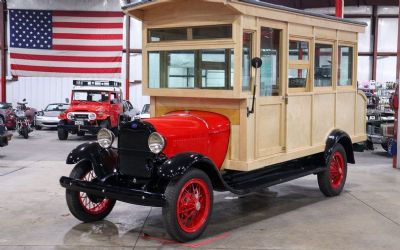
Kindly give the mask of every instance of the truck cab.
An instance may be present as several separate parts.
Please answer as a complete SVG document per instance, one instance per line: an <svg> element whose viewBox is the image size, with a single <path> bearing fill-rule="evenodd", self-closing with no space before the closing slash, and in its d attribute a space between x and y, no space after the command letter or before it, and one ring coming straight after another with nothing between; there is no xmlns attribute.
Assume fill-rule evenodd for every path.
<svg viewBox="0 0 400 250"><path fill-rule="evenodd" d="M64 112L59 115L60 121L57 128L58 130L58 138L61 140L66 140L69 133L82 136L86 133L96 134L102 128L112 129L116 130L124 118L124 111L123 107L121 83L112 81L81 81L75 80L73 83L74 85L71 96L71 100L70 107Z"/></svg>
<svg viewBox="0 0 400 250"><path fill-rule="evenodd" d="M251 0L156 0L152 1L122 1L125 13L143 21L143 94L151 97L149 119L136 119L120 127L118 143L114 144L114 136L110 130L100 130L97 142L81 145L68 156L67 163L76 164L69 177L61 177L60 184L67 189L67 204L77 219L84 221L94 221L106 217L117 200L139 205L163 207L164 226L171 237L182 242L190 241L199 237L206 228L212 212L213 191L226 191L242 194L312 174L317 175L320 189L325 196L335 196L341 194L346 181L348 163L354 163L353 143L366 141L366 96L357 90L357 45L358 33L363 32L366 24L316 14Z"/></svg>

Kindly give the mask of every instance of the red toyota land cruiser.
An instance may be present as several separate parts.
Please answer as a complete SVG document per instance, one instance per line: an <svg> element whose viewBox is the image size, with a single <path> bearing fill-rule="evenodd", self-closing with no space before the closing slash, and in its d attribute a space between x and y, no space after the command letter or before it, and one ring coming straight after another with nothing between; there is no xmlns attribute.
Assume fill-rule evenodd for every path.
<svg viewBox="0 0 400 250"><path fill-rule="evenodd" d="M69 133L84 136L86 132L93 134L96 134L101 128L116 129L123 118L123 108L121 84L120 82L108 81L87 81L73 80L74 87L72 91L71 102L70 108L68 109L59 116L60 121L58 127L58 138L61 140L66 140Z"/></svg>

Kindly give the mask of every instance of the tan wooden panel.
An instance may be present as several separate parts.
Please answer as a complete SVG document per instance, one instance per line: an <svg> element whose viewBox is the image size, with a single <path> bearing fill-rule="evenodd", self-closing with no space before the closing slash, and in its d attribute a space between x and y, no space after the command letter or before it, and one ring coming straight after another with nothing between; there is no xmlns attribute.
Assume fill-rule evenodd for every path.
<svg viewBox="0 0 400 250"><path fill-rule="evenodd" d="M312 114L312 96L307 95L303 96L289 96L287 108L287 150L290 151L299 149L311 146L311 134L312 122L311 118Z"/></svg>
<svg viewBox="0 0 400 250"><path fill-rule="evenodd" d="M289 26L289 35L292 36L310 37L313 37L313 27L311 26L302 25L293 23L290 23Z"/></svg>
<svg viewBox="0 0 400 250"><path fill-rule="evenodd" d="M351 136L353 136L355 131L354 127L355 121L355 98L356 93L355 91L353 92L338 92L337 94L336 107L336 128L343 130Z"/></svg>
<svg viewBox="0 0 400 250"><path fill-rule="evenodd" d="M356 120L355 129L356 129L355 133L356 135L360 135L365 134L366 128L366 103L367 101L365 96L363 92L357 94L357 99L356 116Z"/></svg>
<svg viewBox="0 0 400 250"><path fill-rule="evenodd" d="M313 116L313 127L312 125L313 130L312 139L313 145L322 145L326 143L326 139L330 132L334 129L335 123L335 96L334 92L329 94L315 94L313 102L314 111Z"/></svg>
<svg viewBox="0 0 400 250"><path fill-rule="evenodd" d="M264 157L270 155L282 152L283 147L282 132L282 104L278 103L263 106L259 106L256 115L256 132L255 136L256 148L256 158Z"/></svg>
<svg viewBox="0 0 400 250"><path fill-rule="evenodd" d="M353 32L339 31L338 32L338 40L341 41L345 41L352 42L357 41L357 33Z"/></svg>
<svg viewBox="0 0 400 250"><path fill-rule="evenodd" d="M329 29L315 28L315 36L317 39L321 39L336 40L337 36L337 34L336 30L332 29Z"/></svg>
<svg viewBox="0 0 400 250"><path fill-rule="evenodd" d="M231 128L231 132L229 148L229 159L235 160L239 160L240 141L240 126L238 125L232 125Z"/></svg>

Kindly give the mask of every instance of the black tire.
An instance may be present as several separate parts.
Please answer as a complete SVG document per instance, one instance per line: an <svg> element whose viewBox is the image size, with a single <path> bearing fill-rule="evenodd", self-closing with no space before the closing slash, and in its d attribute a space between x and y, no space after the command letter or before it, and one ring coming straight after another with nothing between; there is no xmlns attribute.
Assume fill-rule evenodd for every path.
<svg viewBox="0 0 400 250"><path fill-rule="evenodd" d="M0 116L0 125L5 125L5 120L3 116Z"/></svg>
<svg viewBox="0 0 400 250"><path fill-rule="evenodd" d="M333 149L328 161L326 170L318 174L318 184L321 191L325 196L330 197L336 196L340 194L344 187L346 181L347 175L347 156L344 147L340 144L336 144Z"/></svg>
<svg viewBox="0 0 400 250"><path fill-rule="evenodd" d="M35 129L38 130L42 130L42 127L38 125L35 125Z"/></svg>
<svg viewBox="0 0 400 250"><path fill-rule="evenodd" d="M85 131L78 131L77 133L77 137L78 136L82 137L85 136Z"/></svg>
<svg viewBox="0 0 400 250"><path fill-rule="evenodd" d="M115 200L102 198L100 197L89 195L76 191L66 189L66 201L69 209L72 214L79 220L83 222L92 222L101 220L105 218L112 210L116 202ZM91 173L94 174L90 161L80 161L74 168L71 172L69 177L75 179L82 180ZM82 199L88 202L95 206L100 206L104 205L104 207L100 207L100 211L96 211L91 208L93 211L88 210L88 207L83 206L84 202ZM81 199L81 195L84 196Z"/></svg>
<svg viewBox="0 0 400 250"><path fill-rule="evenodd" d="M384 143L381 144L381 145L383 149L387 152L388 152L388 148L389 148L388 142Z"/></svg>
<svg viewBox="0 0 400 250"><path fill-rule="evenodd" d="M68 131L62 128L58 128L57 131L58 132L58 136L59 140L67 140L68 138Z"/></svg>
<svg viewBox="0 0 400 250"><path fill-rule="evenodd" d="M21 135L26 139L30 138L29 137L29 128L28 127L25 127L21 128Z"/></svg>
<svg viewBox="0 0 400 250"><path fill-rule="evenodd" d="M194 240L200 236L204 231L208 224L213 205L213 191L211 182L206 173L198 169L191 169L180 178L169 183L165 192L166 204L163 208L162 212L165 226L167 231L171 237L180 242L186 242ZM188 213L194 214L194 220L198 220L200 217L199 223L193 225L193 231L187 230L180 224L182 219L177 216L178 202L179 198L182 202L183 197L181 195L184 189L191 186L193 181L195 181L194 186L198 181L201 185L200 190L206 192L198 192L199 196L190 196L197 199L194 206ZM199 197L205 197L202 204ZM190 203L186 198L186 205ZM192 223L192 218L189 222Z"/></svg>

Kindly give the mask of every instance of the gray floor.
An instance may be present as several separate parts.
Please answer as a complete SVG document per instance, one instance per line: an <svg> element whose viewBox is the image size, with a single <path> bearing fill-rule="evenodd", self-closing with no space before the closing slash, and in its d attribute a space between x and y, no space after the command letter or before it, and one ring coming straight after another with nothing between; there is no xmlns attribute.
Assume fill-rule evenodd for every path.
<svg viewBox="0 0 400 250"><path fill-rule="evenodd" d="M202 238L189 244L178 244L170 240L163 229L161 209L118 203L106 221L96 223L82 224L70 214L65 203L64 190L58 185L59 176L70 174L71 167L65 164L66 154L77 145L94 137L79 138L74 136L66 142L58 141L55 131L35 131L27 141L16 135L9 147L0 148L0 249L168 249L183 248L220 249L400 249L400 171L392 169L391 160L381 151L357 153L357 165L350 165L347 184L342 195L335 198L325 198L318 189L315 175L311 176L267 189L241 197L228 193L215 193L214 209L210 224Z"/></svg>

